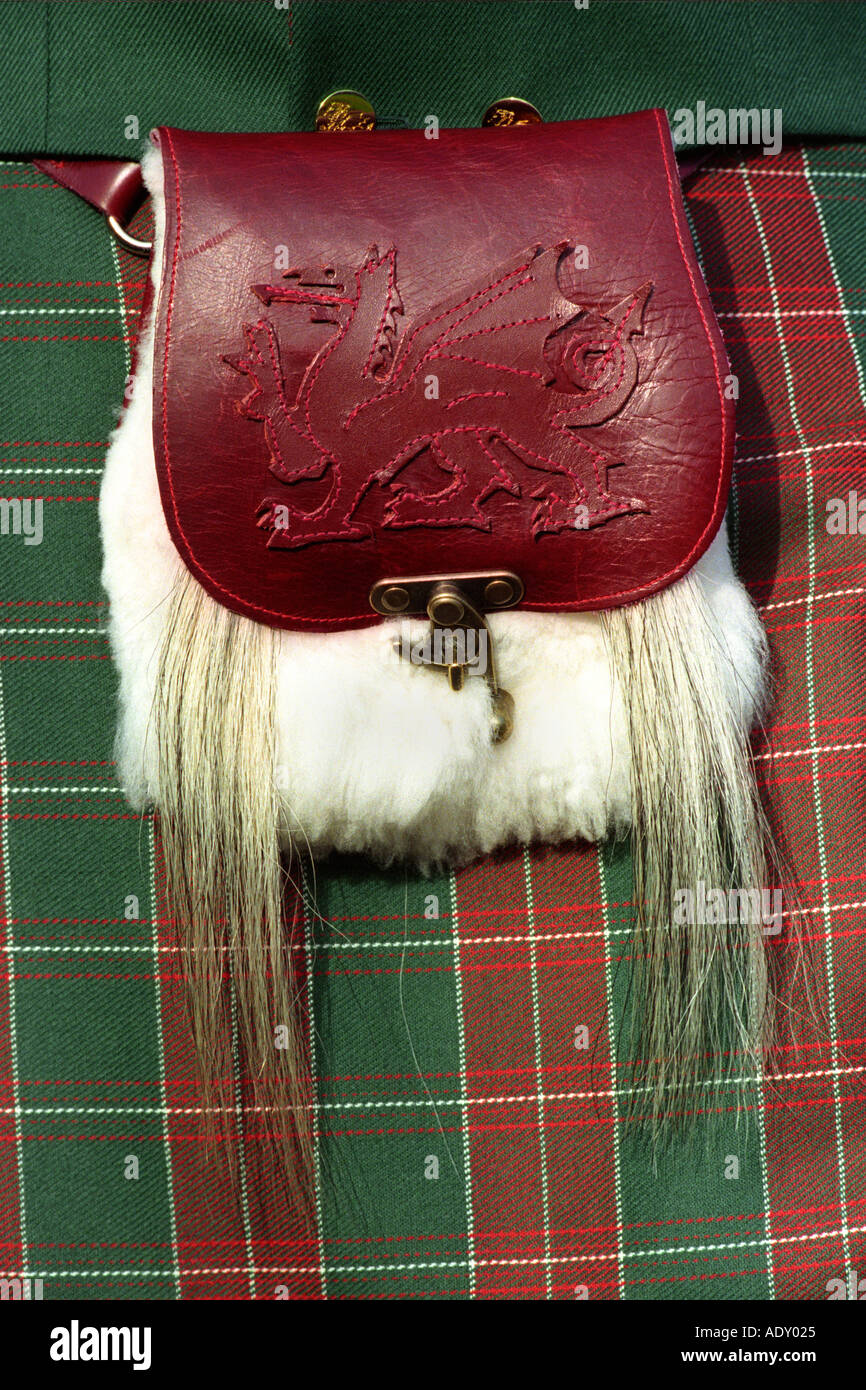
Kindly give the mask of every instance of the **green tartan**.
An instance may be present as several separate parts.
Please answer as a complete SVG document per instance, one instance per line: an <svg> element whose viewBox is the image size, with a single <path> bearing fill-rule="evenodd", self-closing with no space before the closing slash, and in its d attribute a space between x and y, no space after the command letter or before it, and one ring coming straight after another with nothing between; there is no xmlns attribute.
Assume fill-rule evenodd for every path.
<svg viewBox="0 0 866 1390"><path fill-rule="evenodd" d="M771 632L779 670L774 725L758 747L759 766L815 923L832 1035L753 1083L745 1124L729 1110L654 1160L625 1115L632 882L627 849L568 848L501 855L460 874L429 880L346 860L320 865L305 887L305 946L319 1113L318 1239L309 1247L249 1189L238 1213L205 1154L151 818L131 814L115 781L112 747L117 686L106 643L96 503L105 450L128 374L142 266L121 256L98 216L25 162L27 153L127 153L117 121L141 92L141 125L303 126L326 88L359 86L390 115L471 124L491 97L516 89L554 119L657 104L784 105L770 95L784 81L800 135L866 134L862 93L854 84L860 6L747 6L744 30L697 6L557 7L542 33L536 6L501 5L492 46L487 6L393 5L369 38L369 5L295 4L290 38L286 11L225 5L147 6L7 6L2 145L12 157L0 165L0 426L3 497L44 497L44 543L0 536L0 794L5 951L0 991L0 1220L4 1273L40 1276L52 1298L341 1298L825 1299L828 1280L864 1266L866 1222L863 971L864 752L863 538L828 535L823 504L863 480L866 145L830 145L737 166L728 156L694 181L687 204L740 389L733 539L741 570ZM586 78L564 84L550 54L561 51L566 23L581 26ZM242 9L247 26L230 82L209 78ZM791 55L801 45L833 80L802 83ZM51 38L51 98L40 111L31 94L45 90L46 35ZM646 60L608 80L615 55L640 51ZM577 1025L589 1027L593 1048L575 1053ZM674 9L691 42L671 39Z"/></svg>

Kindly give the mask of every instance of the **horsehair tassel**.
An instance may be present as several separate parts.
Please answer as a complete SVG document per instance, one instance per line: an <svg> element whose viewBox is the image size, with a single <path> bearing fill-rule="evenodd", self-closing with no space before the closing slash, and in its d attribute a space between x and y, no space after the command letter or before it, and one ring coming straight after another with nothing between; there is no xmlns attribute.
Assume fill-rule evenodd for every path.
<svg viewBox="0 0 866 1390"><path fill-rule="evenodd" d="M201 1079L210 1136L226 1137L240 1103L240 1081L234 1078L234 1052L239 1055L251 1085L257 1123L243 1128L264 1138L262 1148L273 1152L292 1207L309 1216L312 1201L314 1161L309 1072L289 934L283 907L289 867L281 860L278 832L279 803L274 774L275 633L216 604L185 570L174 590L161 651L153 716L159 763L159 801L168 898L183 950L191 1026ZM237 1179L237 1157L231 1142L225 1147L233 1175Z"/></svg>
<svg viewBox="0 0 866 1390"><path fill-rule="evenodd" d="M607 643L625 704L631 754L632 840L635 912L629 1050L633 1062L628 1114L643 1119L655 1140L718 1108L741 1105L772 1037L775 1006L772 960L766 937L781 924L766 921L767 877L779 878L781 870L756 785L737 680L737 663L708 605L701 585L690 575L650 599L603 614ZM710 886L735 904L717 920L705 912L679 910L689 894L701 896L702 885Z"/></svg>

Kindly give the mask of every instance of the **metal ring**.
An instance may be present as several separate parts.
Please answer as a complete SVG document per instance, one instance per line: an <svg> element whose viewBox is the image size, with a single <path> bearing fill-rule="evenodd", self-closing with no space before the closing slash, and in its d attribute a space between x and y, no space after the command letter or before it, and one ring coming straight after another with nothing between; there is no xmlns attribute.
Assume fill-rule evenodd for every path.
<svg viewBox="0 0 866 1390"><path fill-rule="evenodd" d="M135 238L125 230L114 215L106 214L108 225L116 240L131 254L141 257L148 257L152 251L153 243L140 240Z"/></svg>

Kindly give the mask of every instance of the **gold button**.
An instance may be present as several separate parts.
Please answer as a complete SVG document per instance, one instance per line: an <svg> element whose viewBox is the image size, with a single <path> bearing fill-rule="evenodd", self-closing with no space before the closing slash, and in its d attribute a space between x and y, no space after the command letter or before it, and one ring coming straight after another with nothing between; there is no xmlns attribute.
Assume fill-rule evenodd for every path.
<svg viewBox="0 0 866 1390"><path fill-rule="evenodd" d="M350 90L341 90L329 94L320 102L316 113L315 126L317 131L338 131L371 130L375 128L375 112L371 103L360 93Z"/></svg>
<svg viewBox="0 0 866 1390"><path fill-rule="evenodd" d="M485 112L481 123L483 127L499 127L542 123L542 118L536 107L526 100L515 97L507 97L493 102Z"/></svg>

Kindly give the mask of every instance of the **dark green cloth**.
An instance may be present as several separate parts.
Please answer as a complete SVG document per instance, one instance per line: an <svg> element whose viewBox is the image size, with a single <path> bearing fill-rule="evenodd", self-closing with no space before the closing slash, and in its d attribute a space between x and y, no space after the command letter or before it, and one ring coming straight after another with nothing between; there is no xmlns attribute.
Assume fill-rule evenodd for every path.
<svg viewBox="0 0 866 1390"><path fill-rule="evenodd" d="M298 0L278 7L270 0L235 0L182 3L124 0L120 3L7 2L0 7L0 153L123 156L135 154L137 143L126 136L126 117L137 116L142 136L155 124L227 130L310 129L317 104L331 89L352 87L365 93L381 113L419 127L432 112L443 126L476 125L490 101L512 93L533 101L548 120L576 119L664 105L671 115L679 107L781 108L786 139L866 135L866 106L863 99L866 6L858 3L641 3L593 0L582 10L568 0Z"/></svg>

